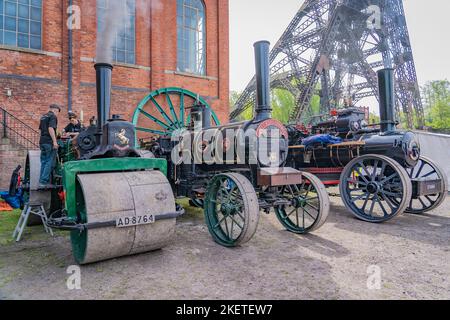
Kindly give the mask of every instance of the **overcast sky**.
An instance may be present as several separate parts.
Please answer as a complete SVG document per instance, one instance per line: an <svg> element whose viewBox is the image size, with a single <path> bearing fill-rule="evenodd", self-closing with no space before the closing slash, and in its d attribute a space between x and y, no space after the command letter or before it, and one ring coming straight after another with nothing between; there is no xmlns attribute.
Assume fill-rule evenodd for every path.
<svg viewBox="0 0 450 320"><path fill-rule="evenodd" d="M230 80L231 90L242 91L254 73L253 49L252 44L259 40L268 40L275 44L302 4L304 0L230 0L230 57L231 69ZM404 0L405 8L417 71L420 84L433 80L450 79L450 0Z"/></svg>

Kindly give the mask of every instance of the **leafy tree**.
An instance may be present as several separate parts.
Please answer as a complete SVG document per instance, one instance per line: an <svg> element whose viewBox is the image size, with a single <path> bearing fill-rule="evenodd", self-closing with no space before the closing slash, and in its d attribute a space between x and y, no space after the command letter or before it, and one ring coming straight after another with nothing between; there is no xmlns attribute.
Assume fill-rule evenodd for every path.
<svg viewBox="0 0 450 320"><path fill-rule="evenodd" d="M249 120L253 118L253 109L252 107L248 107L241 115L240 114L237 120L240 121ZM230 94L230 100L231 112L235 106L241 95L241 93L235 91L231 91Z"/></svg>
<svg viewBox="0 0 450 320"><path fill-rule="evenodd" d="M436 81L428 82L422 89L422 93L424 101L424 105L426 121L426 125L434 129L442 130L446 130L450 129L450 82L447 80L442 80L440 81Z"/></svg>
<svg viewBox="0 0 450 320"><path fill-rule="evenodd" d="M286 124L289 122L289 118L293 110L296 103L296 100L295 96L285 89L276 88L271 91L271 97L273 112L273 118L278 120ZM311 101L311 105L310 109L305 112L304 118L308 118L312 116L320 114L320 96L314 95ZM254 106L250 106L248 109L239 116L238 120L251 120L253 117ZM230 94L230 105L233 107L241 95L233 90Z"/></svg>
<svg viewBox="0 0 450 320"><path fill-rule="evenodd" d="M231 91L230 94L230 106L234 107L234 106L239 99L239 98L241 94L239 92L235 91Z"/></svg>
<svg viewBox="0 0 450 320"><path fill-rule="evenodd" d="M374 113L370 112L369 117L369 124L379 124L381 121L380 117Z"/></svg>
<svg viewBox="0 0 450 320"><path fill-rule="evenodd" d="M278 120L284 123L288 123L290 115L292 112L296 102L294 97L289 91L282 89L274 89L272 92L272 100L273 114L273 118Z"/></svg>

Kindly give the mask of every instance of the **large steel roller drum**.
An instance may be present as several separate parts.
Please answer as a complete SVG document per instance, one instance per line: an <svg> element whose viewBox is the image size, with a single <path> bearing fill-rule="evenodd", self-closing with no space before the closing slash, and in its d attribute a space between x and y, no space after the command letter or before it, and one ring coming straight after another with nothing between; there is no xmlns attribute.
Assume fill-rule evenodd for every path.
<svg viewBox="0 0 450 320"><path fill-rule="evenodd" d="M28 152L26 160L24 183L28 185L28 189L25 194L25 201L34 204L43 204L47 214L49 213L51 204L51 190L38 190L41 165L40 160L41 150L33 150ZM28 225L34 225L43 224L40 218L34 215L30 215L28 222Z"/></svg>
<svg viewBox="0 0 450 320"><path fill-rule="evenodd" d="M176 212L175 199L170 185L165 176L160 171L142 171L137 172L86 174L78 175L76 190L77 196L77 211L84 223L92 223L114 221L118 218L130 217L149 214L153 214L156 219L156 223L123 228L111 227L91 229L84 232L73 231L71 235L74 257L78 263L85 264L123 256L152 251L160 249L170 243L174 236L176 219L158 220L157 216Z"/></svg>

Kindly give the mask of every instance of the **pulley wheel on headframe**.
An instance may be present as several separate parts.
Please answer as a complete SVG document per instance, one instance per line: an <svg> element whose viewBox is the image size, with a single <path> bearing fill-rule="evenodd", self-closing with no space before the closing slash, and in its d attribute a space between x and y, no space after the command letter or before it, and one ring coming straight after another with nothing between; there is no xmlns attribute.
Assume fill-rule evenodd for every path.
<svg viewBox="0 0 450 320"><path fill-rule="evenodd" d="M184 89L172 87L160 89L152 92L141 101L135 110L132 121L136 128L138 136L142 138L143 134L158 135L164 136L169 135L176 130L185 128L190 121L190 109L196 102L198 97L200 103L211 109L205 100L194 93ZM215 125L221 124L216 114L211 110L212 118L211 124Z"/></svg>

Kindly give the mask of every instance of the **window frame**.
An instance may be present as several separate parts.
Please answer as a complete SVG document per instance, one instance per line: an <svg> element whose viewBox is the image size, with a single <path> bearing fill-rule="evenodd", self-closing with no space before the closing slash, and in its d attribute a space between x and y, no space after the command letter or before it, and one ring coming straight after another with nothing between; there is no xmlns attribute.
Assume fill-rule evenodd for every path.
<svg viewBox="0 0 450 320"><path fill-rule="evenodd" d="M192 6L186 3L186 0L181 0L177 0L176 18L177 20L177 72L195 75L202 77L207 77L207 10L206 3L202 0L192 0L200 3L202 7L203 20L202 24L202 28L193 28L187 25L186 21L187 19L186 8L197 10L196 17L199 17L199 10L196 6ZM195 41L196 37L190 37L185 35L194 34L197 35L201 35L202 39L202 53L199 52L198 45L199 41ZM194 52L194 60L195 66L191 65L191 59L188 59L188 54L190 51ZM179 13L180 1L181 1L181 7L182 13L180 17ZM181 41L186 41L187 46L183 45ZM179 18L183 19L180 26L179 22ZM184 53L182 57L180 57L180 52ZM199 57L201 61L200 62L196 61ZM198 18L196 23L200 22Z"/></svg>
<svg viewBox="0 0 450 320"><path fill-rule="evenodd" d="M20 0L12 1L14 0L2 0L1 9L2 24L0 28L1 38L1 46L16 48L35 51L43 51L44 25L43 20L44 14L44 0L40 0L40 7L33 5L32 2L34 0L29 0L27 4L20 3ZM16 5L16 13L15 17L10 15L6 15L5 8L6 2L15 3ZM15 31L5 29L5 18L14 18L16 26L15 27ZM5 43L5 32L15 33L15 45ZM19 16L19 5L23 5L28 7L28 18L23 18ZM19 31L19 20L24 20L28 22L28 32L26 33ZM31 14L31 8L40 8L40 14L39 21L32 19ZM23 46L19 45L19 35L26 35L28 38L28 46ZM38 34L31 34L31 28L32 22L39 23L40 30ZM31 37L40 37L39 48L33 48L31 45Z"/></svg>
<svg viewBox="0 0 450 320"><path fill-rule="evenodd" d="M134 10L132 14L128 15L128 18L133 17L133 25L130 25L130 28L134 31L132 39L128 37L127 29L127 25L124 26L124 37L120 37L120 32L115 33L114 42L112 56L112 61L116 64L133 65L137 65L137 51L136 53L137 45L137 40L136 33L137 35L136 24L137 15L136 2L138 0L126 0L128 1L133 1L133 6ZM100 1L96 1L96 18L97 22L96 35L97 37L100 30L101 22L103 23L105 21L100 19L101 17L99 10L103 10L106 8L99 7ZM124 49L118 49L117 45L119 37L120 38L124 39ZM117 60L118 55L118 51L124 52L124 61ZM133 41L133 51L128 50L127 43L129 41ZM133 53L133 60L131 63L128 59L128 55ZM115 0L102 0L106 2L113 1Z"/></svg>

